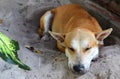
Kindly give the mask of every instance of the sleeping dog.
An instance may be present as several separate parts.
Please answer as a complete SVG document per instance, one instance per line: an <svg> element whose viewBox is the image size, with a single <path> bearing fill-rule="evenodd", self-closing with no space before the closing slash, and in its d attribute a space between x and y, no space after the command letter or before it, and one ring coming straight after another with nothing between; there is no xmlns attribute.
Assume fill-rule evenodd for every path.
<svg viewBox="0 0 120 79"><path fill-rule="evenodd" d="M92 60L98 57L99 51L99 47L103 45L103 40L107 37L109 36L112 31L112 28L110 28L106 30L102 30L101 26L99 24L95 18L93 17L79 5L75 4L67 4L69 5L64 5L53 9L48 11L40 18L40 22L39 35L42 36L47 33L51 33L50 34L56 41L57 39L57 46L59 50L65 53L68 58L68 65L71 70L78 73L84 73L88 71ZM53 31L50 31L50 27L51 25L51 30ZM51 22L52 20L52 24L50 24Z"/></svg>

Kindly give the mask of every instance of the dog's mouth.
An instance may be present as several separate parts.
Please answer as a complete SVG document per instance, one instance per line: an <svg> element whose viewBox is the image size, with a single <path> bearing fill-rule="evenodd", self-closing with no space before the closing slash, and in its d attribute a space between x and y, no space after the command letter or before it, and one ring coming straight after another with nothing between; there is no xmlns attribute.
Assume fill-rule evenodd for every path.
<svg viewBox="0 0 120 79"><path fill-rule="evenodd" d="M89 71L85 71L83 72L84 71L77 72L72 69L69 70L76 75L83 75Z"/></svg>

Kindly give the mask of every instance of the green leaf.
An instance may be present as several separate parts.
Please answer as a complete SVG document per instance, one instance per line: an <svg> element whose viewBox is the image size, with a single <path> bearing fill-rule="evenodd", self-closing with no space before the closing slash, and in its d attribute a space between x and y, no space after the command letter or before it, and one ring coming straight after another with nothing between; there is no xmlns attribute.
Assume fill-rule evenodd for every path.
<svg viewBox="0 0 120 79"><path fill-rule="evenodd" d="M18 49L19 51L19 45L17 41L13 40L12 40L4 34L3 35L0 31L0 57L4 60L9 63L18 65L19 67L25 69L26 70L30 70L30 67L21 62L22 61L18 58L17 51Z"/></svg>

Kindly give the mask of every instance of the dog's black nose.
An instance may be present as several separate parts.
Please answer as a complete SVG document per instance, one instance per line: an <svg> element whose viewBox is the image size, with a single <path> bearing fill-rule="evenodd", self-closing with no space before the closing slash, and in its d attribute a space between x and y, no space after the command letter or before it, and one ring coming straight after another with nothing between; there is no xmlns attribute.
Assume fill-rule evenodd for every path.
<svg viewBox="0 0 120 79"><path fill-rule="evenodd" d="M80 73L78 72L83 73L84 71L84 67L85 69L84 65L80 64L73 66L74 71Z"/></svg>

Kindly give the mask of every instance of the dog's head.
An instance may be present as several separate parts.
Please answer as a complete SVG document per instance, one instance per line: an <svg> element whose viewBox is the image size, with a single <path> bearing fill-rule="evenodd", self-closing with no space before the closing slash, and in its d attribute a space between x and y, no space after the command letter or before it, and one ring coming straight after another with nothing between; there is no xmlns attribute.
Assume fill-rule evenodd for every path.
<svg viewBox="0 0 120 79"><path fill-rule="evenodd" d="M53 38L54 38L60 43L61 43L62 46L65 47L65 53L68 58L68 65L70 69L73 69L71 70L79 73L84 73L89 70L90 65L91 61L92 60L96 57L98 56L99 50L99 46L103 44L103 40L111 33L112 29L110 27L110 29L103 31L97 34L94 33L86 29L77 29L65 34L57 33L53 32L49 32Z"/></svg>

